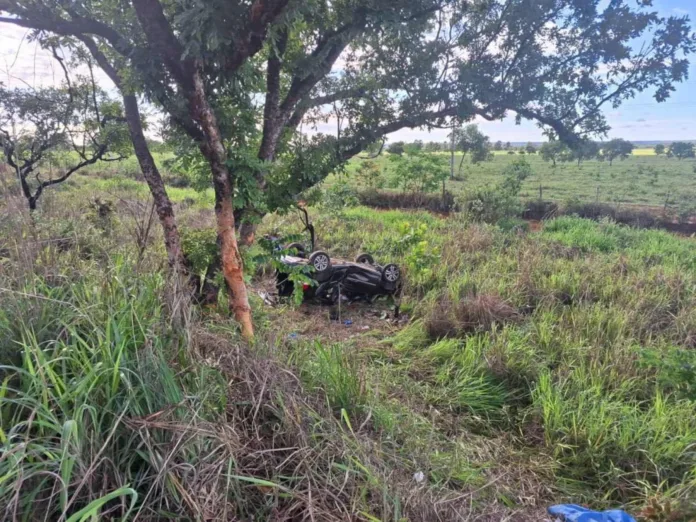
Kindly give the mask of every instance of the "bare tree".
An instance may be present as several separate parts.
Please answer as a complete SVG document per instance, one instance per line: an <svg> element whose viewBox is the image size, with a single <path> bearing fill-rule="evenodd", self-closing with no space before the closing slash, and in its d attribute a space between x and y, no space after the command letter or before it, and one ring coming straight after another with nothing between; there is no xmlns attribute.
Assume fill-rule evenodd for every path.
<svg viewBox="0 0 696 522"><path fill-rule="evenodd" d="M128 150L128 143L121 106L109 99L107 95L90 81L68 82L64 87L0 89L0 144L5 160L14 172L30 210L36 210L38 202L45 189L65 181L76 172L99 161L113 161L121 159Z"/></svg>

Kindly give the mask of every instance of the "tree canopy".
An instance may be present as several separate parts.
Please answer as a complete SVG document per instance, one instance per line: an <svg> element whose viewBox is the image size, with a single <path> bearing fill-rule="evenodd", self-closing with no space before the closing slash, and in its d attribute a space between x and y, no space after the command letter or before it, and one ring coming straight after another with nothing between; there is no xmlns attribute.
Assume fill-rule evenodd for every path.
<svg viewBox="0 0 696 522"><path fill-rule="evenodd" d="M482 133L477 124L471 124L461 128L453 129L454 136L455 150L462 152L464 156L469 155L471 163L475 164L480 162L489 160L492 156L491 151L492 148L489 137Z"/></svg>
<svg viewBox="0 0 696 522"><path fill-rule="evenodd" d="M405 151L405 146L404 142L400 141L399 141L392 143L388 146L387 151L391 154L400 155L404 153Z"/></svg>
<svg viewBox="0 0 696 522"><path fill-rule="evenodd" d="M557 161L562 160L563 157L569 153L568 145L556 139L543 143L539 150L541 156L544 161L551 162L554 168L556 167Z"/></svg>
<svg viewBox="0 0 696 522"><path fill-rule="evenodd" d="M458 173L461 175L462 166L468 154L471 164L475 164L492 159L493 155L491 151L492 147L490 142L490 138L481 132L476 124L470 124L462 128L454 128L449 136L450 143L454 142L454 148L451 152L453 161L454 149L463 153L459 164Z"/></svg>
<svg viewBox="0 0 696 522"><path fill-rule="evenodd" d="M675 142L670 145L667 153L668 157L674 157L680 160L695 157L694 144L686 142Z"/></svg>
<svg viewBox="0 0 696 522"><path fill-rule="evenodd" d="M605 159L609 161L610 165L612 165L614 159L618 158L623 160L632 154L633 149L635 148L633 144L626 140L617 138L603 144L601 145L601 159Z"/></svg>

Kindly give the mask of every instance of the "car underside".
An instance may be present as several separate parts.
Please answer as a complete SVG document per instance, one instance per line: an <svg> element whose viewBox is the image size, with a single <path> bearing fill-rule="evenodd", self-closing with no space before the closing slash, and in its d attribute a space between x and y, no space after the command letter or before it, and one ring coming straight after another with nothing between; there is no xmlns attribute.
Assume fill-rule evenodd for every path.
<svg viewBox="0 0 696 522"><path fill-rule="evenodd" d="M276 285L279 296L289 296L294 294L296 284L301 284L303 300L316 300L324 304L337 304L342 301L360 301L373 302L380 297L392 297L396 304L402 288L401 271L397 265L391 263L383 266L376 263L371 255L366 253L358 255L354 261L338 258L331 258L325 251L315 250L315 230L304 207L299 207L305 231L309 232L309 244L296 242L284 245L278 236L266 236L275 251L281 253L280 264L276 274ZM296 277L299 273L303 277Z"/></svg>
<svg viewBox="0 0 696 522"><path fill-rule="evenodd" d="M383 267L367 261L364 255L353 261L330 257L322 251L312 253L309 259L295 256L282 256L281 263L288 267L288 271L278 270L276 280L279 296L290 296L295 290L294 284L289 274L292 270L310 266L309 277L311 283L303 283L303 294L305 299L316 299L325 304L337 304L339 300L374 302L377 298L390 296L398 297L401 289L400 271L396 265L390 264Z"/></svg>

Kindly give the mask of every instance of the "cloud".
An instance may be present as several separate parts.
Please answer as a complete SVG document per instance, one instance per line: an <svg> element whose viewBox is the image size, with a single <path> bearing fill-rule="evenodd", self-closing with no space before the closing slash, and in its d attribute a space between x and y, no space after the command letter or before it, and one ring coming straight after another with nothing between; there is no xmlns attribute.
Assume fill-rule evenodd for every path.
<svg viewBox="0 0 696 522"><path fill-rule="evenodd" d="M676 7L672 9L673 12L678 15L688 15L689 13L689 11L685 9L677 7Z"/></svg>
<svg viewBox="0 0 696 522"><path fill-rule="evenodd" d="M644 118L640 118L636 120L637 122L642 123L640 122L644 122L647 120Z"/></svg>

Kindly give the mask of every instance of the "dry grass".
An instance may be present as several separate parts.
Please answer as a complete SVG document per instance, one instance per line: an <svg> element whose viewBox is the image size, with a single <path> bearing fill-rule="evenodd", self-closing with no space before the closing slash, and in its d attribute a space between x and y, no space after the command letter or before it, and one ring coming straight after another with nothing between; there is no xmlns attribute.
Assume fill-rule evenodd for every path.
<svg viewBox="0 0 696 522"><path fill-rule="evenodd" d="M503 300L499 296L482 294L478 295L471 293L461 298L457 303L445 298L439 299L425 319L425 327L431 339L445 338L490 331L496 326L518 321L520 317L518 310Z"/></svg>
<svg viewBox="0 0 696 522"><path fill-rule="evenodd" d="M416 521L446 520L535 521L544 520L543 507L537 504L539 497L549 494L539 480L539 466L533 471L520 469L519 456L509 454L506 444L481 443L474 458L495 460L499 463L483 484L462 488L417 484L407 466L400 465L398 455L382 443L370 411L347 419L335 416L321 396L306 389L296 369L282 365L259 352L231 343L224 337L199 328L193 333L194 345L205 363L220 368L229 383L227 424L212 430L238 467L236 473L274 483L279 476L295 478L280 489L258 484L245 487L244 498L252 505L273 505L267 520L305 520L328 521L369 519L368 514L385 521L406 519ZM498 500L509 496L525 500L515 508L506 507ZM215 516L220 516L224 501L212 504L207 496L200 507L217 505Z"/></svg>

